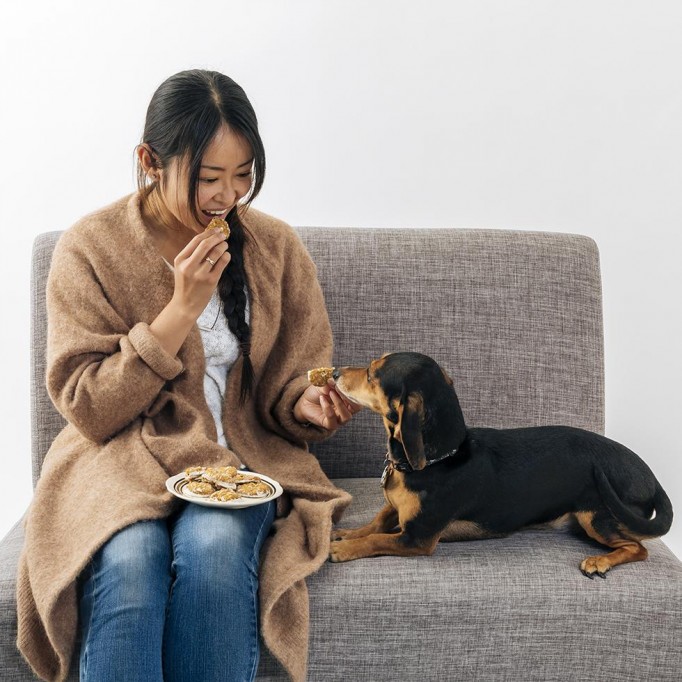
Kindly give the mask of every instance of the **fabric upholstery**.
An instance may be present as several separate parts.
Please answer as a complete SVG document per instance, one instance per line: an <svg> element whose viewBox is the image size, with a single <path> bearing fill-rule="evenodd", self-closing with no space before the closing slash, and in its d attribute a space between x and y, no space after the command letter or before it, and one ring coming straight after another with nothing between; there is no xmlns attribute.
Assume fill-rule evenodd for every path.
<svg viewBox="0 0 682 682"><path fill-rule="evenodd" d="M503 428L558 423L604 432L603 338L599 260L596 244L588 237L567 234L493 230L317 228L297 228L316 264L334 334L336 366L365 364L389 351L408 350L425 353L440 362L454 381L468 425ZM40 234L34 246L33 294L32 407L39 419L33 420L33 475L35 484L43 457L64 422L51 403L44 386L44 351L45 345L44 286L53 247L60 232ZM339 435L310 447L330 477L356 477L380 475L385 445L383 426L369 411L361 411Z"/></svg>
<svg viewBox="0 0 682 682"><path fill-rule="evenodd" d="M587 580L578 569L581 559L604 550L590 540L555 531L524 531L503 539L439 544L432 557L379 557L340 564L328 563L308 580L311 613L309 675L311 682L345 682L349 679L388 682L399 680L526 680L566 682L571 680L678 681L682 662L682 564L661 540L644 542L650 553L648 561L615 568L606 579ZM11 585L24 534L18 523L2 544L1 574L0 679L6 682L34 680L13 645L17 630ZM356 527L370 520L383 503L381 489L377 478L334 479L355 497L340 527ZM258 680L271 682L287 680L276 661L263 647ZM77 661L68 680L78 682Z"/></svg>
<svg viewBox="0 0 682 682"><path fill-rule="evenodd" d="M646 542L649 560L616 568L604 579L587 580L577 568L582 558L605 550L588 539L557 531L524 531L502 539L440 544L432 557L381 557L325 566L308 580L310 602L309 680L536 680L678 680L682 664L682 565L661 540ZM468 425L502 427L563 423L604 432L603 342L599 258L595 242L579 235L485 230L298 228L317 266L334 333L336 366L364 364L388 351L411 350L426 353L439 361L454 380ZM340 526L355 527L369 521L383 504L379 482L386 439L379 418L364 409L333 438L311 447L334 482L354 496ZM64 423L47 396L44 378L45 323L44 285L58 231L38 236L33 252L31 389L34 483L39 475L43 456ZM19 521L0 545L0 680L34 680L15 647L14 579L24 531ZM282 670L264 649L258 680L283 680ZM78 680L75 666L68 679Z"/></svg>

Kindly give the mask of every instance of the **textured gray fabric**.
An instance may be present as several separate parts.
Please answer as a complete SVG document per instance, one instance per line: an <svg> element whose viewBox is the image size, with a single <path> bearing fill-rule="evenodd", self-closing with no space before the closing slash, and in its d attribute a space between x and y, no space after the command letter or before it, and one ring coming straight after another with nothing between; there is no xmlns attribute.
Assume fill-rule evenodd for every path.
<svg viewBox="0 0 682 682"><path fill-rule="evenodd" d="M600 270L597 247L591 238L569 234L490 230L420 229L296 228L316 263L334 334L334 365L364 364L388 351L407 350L425 353L440 362L453 379L469 426L514 427L560 423L604 432L603 343ZM35 484L45 452L65 422L52 406L45 388L44 373L45 326L44 289L52 251L61 232L50 232L37 237L34 247L32 337L33 474ZM311 447L330 477L374 476L381 472L385 442L384 429L374 415L362 410L339 435Z"/></svg>
<svg viewBox="0 0 682 682"><path fill-rule="evenodd" d="M435 229L421 230L309 228L300 232L316 263L335 335L334 365L363 365L389 351L407 350L425 353L437 360L454 380L467 423L471 426L508 427L561 423L604 432L601 286L598 253L595 243L587 237L566 234L508 231ZM385 449L384 429L376 416L362 410L342 435L311 447L331 477L378 476Z"/></svg>
<svg viewBox="0 0 682 682"><path fill-rule="evenodd" d="M644 542L650 553L648 561L615 568L605 580L584 578L577 567L583 558L606 550L588 539L556 531L524 531L503 539L440 544L432 557L380 557L339 564L327 563L308 580L310 599L310 637L309 680L321 682L427 680L529 680L566 682L570 680L679 681L682 664L682 565L661 540ZM13 581L24 532L18 523L1 545L0 680L34 680L13 644L16 636L16 614L13 605ZM335 483L355 496L340 526L355 527L368 522L381 507L383 498L378 479L335 479ZM258 680L286 680L278 664L263 647ZM69 680L78 681L75 660Z"/></svg>
<svg viewBox="0 0 682 682"><path fill-rule="evenodd" d="M310 600L309 680L585 680L679 680L682 667L682 565L660 540L647 542L649 561L615 568L605 581L585 579L577 567L584 557L605 551L590 540L555 531L525 531L504 539L440 544L432 557L381 557L325 566L308 580ZM412 350L434 356L454 379L469 426L505 427L563 423L604 432L601 290L598 253L594 242L587 237L549 233L472 230L384 230L340 228L299 228L299 232L316 262L335 337L335 365L363 364L387 351ZM313 447L327 473L355 497L340 525L351 528L369 521L382 505L382 494L378 482L386 441L379 417L365 410L331 439ZM50 401L45 388L45 283L58 231L37 236L33 250L31 380L33 478L35 485L46 450L65 423ZM0 680L35 680L16 648L15 575L24 535L20 521L0 544ZM285 680L277 662L263 649L258 680ZM68 680L78 681L76 658Z"/></svg>
<svg viewBox="0 0 682 682"><path fill-rule="evenodd" d="M577 566L587 556L604 553L606 549L590 540L555 531L525 531L504 539L440 544L432 557L379 557L340 564L327 563L309 580L311 619L310 679L328 682L352 679L379 681L412 680L619 680L679 680L682 667L682 565L660 539L645 543L650 552L650 560L615 568L605 580L584 578ZM357 527L369 521L384 503L378 479L339 479L335 483L353 494L354 500L340 526Z"/></svg>

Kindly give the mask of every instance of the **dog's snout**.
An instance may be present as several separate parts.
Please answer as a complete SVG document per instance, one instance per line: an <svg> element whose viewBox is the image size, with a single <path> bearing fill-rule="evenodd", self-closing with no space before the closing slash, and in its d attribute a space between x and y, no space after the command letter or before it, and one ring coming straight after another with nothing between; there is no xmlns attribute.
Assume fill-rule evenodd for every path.
<svg viewBox="0 0 682 682"><path fill-rule="evenodd" d="M334 370L332 373L332 377L335 381L338 380L338 379L340 375L340 370L338 369L334 369Z"/></svg>

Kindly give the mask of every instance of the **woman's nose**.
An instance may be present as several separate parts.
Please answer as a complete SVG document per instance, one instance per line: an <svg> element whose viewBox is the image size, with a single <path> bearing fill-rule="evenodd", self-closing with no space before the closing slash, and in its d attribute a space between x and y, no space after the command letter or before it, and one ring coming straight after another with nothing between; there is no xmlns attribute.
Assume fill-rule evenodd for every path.
<svg viewBox="0 0 682 682"><path fill-rule="evenodd" d="M214 200L221 206L234 206L238 201L241 198L239 193L235 187L224 187L214 196Z"/></svg>

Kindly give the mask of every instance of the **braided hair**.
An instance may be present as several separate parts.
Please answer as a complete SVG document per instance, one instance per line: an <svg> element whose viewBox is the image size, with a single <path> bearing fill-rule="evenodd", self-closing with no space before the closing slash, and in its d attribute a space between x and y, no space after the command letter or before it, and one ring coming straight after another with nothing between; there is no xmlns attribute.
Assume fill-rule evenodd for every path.
<svg viewBox="0 0 682 682"><path fill-rule="evenodd" d="M230 261L222 273L217 287L229 328L238 340L243 357L240 394L240 402L244 403L253 391L254 373L250 358L251 344L251 331L246 319L248 279L244 266L243 251L247 236L253 237L241 220L240 213L248 207L261 190L265 173L265 154L254 110L244 91L235 81L219 72L194 69L180 72L170 77L159 86L152 97L147 112L142 140L153 150L156 167L163 168L175 157L189 158L189 171L188 204L195 219L201 221L196 205L197 188L202 157L220 127L225 123L248 143L253 153L254 171L251 190L241 206L234 206L226 218L230 228ZM157 189L157 182L149 184L149 177L138 163L136 184L144 199Z"/></svg>

